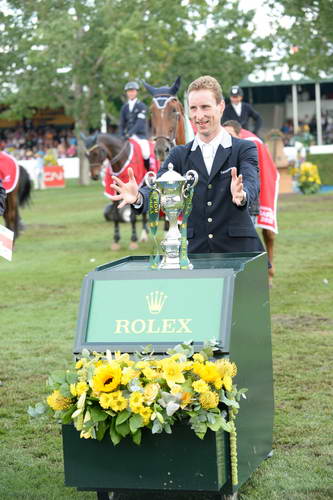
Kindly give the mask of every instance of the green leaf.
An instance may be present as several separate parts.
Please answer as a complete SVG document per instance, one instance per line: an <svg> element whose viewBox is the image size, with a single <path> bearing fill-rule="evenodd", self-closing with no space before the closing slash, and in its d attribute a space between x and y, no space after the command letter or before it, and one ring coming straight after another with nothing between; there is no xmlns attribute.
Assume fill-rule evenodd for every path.
<svg viewBox="0 0 333 500"><path fill-rule="evenodd" d="M59 370L52 373L49 378L53 383L58 384L62 384L66 382L66 372L62 371Z"/></svg>
<svg viewBox="0 0 333 500"><path fill-rule="evenodd" d="M116 428L117 433L119 434L123 437L127 436L131 431L130 426L128 421L126 421L119 425L116 425L115 430Z"/></svg>
<svg viewBox="0 0 333 500"><path fill-rule="evenodd" d="M140 445L141 444L141 440L142 434L141 429L138 429L132 436L133 441L136 445Z"/></svg>
<svg viewBox="0 0 333 500"><path fill-rule="evenodd" d="M117 446L116 445L121 441L121 436L116 432L115 427L115 422L116 421L112 420L112 423L110 427L110 437L112 441L113 445Z"/></svg>
<svg viewBox="0 0 333 500"><path fill-rule="evenodd" d="M130 429L132 434L134 434L137 430L138 429L144 425L143 420L143 419L140 414L135 414L129 419L129 423Z"/></svg>
<svg viewBox="0 0 333 500"><path fill-rule="evenodd" d="M116 420L116 424L117 426L121 424L127 420L130 416L131 414L132 413L126 410L122 410L117 416Z"/></svg>
<svg viewBox="0 0 333 500"><path fill-rule="evenodd" d="M68 383L64 382L59 388L59 390L62 396L72 399L73 397L73 396L70 391L70 389Z"/></svg>
<svg viewBox="0 0 333 500"><path fill-rule="evenodd" d="M92 419L95 422L99 422L104 421L108 418L108 414L104 411L96 407L91 407L89 411Z"/></svg>
<svg viewBox="0 0 333 500"><path fill-rule="evenodd" d="M76 408L75 405L72 405L68 410L63 413L62 418L62 423L64 424L68 424L72 423L72 415L74 412Z"/></svg>
<svg viewBox="0 0 333 500"><path fill-rule="evenodd" d="M46 408L44 404L40 403L38 403L34 406L36 407L29 406L27 412L31 417L38 417L45 413L46 412Z"/></svg>
<svg viewBox="0 0 333 500"><path fill-rule="evenodd" d="M105 421L101 421L100 423L99 421L96 431L96 438L99 442L100 441L102 440L104 436L108 426L106 422Z"/></svg>
<svg viewBox="0 0 333 500"><path fill-rule="evenodd" d="M77 373L71 372L67 372L65 378L67 383L69 384L73 384L77 382L78 381L78 377Z"/></svg>

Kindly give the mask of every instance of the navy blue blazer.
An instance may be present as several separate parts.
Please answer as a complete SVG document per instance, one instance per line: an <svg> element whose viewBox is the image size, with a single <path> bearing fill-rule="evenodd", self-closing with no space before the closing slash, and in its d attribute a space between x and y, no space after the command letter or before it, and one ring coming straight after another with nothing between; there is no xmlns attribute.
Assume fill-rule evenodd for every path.
<svg viewBox="0 0 333 500"><path fill-rule="evenodd" d="M6 192L2 185L1 180L0 181L0 215L3 215L5 208Z"/></svg>
<svg viewBox="0 0 333 500"><path fill-rule="evenodd" d="M129 105L130 104L126 103L122 106L120 114L120 122L119 127L121 135L129 137L136 135L140 138L147 138L148 134L147 125L147 109L146 105L142 102L137 100L132 111L129 110Z"/></svg>
<svg viewBox="0 0 333 500"><path fill-rule="evenodd" d="M167 169L169 162L173 164L176 171L183 175L189 170L193 169L198 173L199 179L194 191L192 203L192 211L188 220L188 253L219 253L264 251L264 248L258 236L248 211L248 203L257 199L259 191L258 170L258 158L256 145L250 141L232 138L232 146L224 149L221 144L217 150L210 175L207 171L199 145L193 152L191 149L193 142L183 146L175 146L159 171L158 176L162 175ZM242 174L244 187L247 194L247 202L244 206L240 207L233 203L230 188L232 167L236 167L238 174ZM139 211L147 211L148 205L149 188L145 187L139 189L145 199L143 205Z"/></svg>
<svg viewBox="0 0 333 500"><path fill-rule="evenodd" d="M256 135L262 125L262 119L259 113L255 111L251 105L245 102L242 102L241 110L241 114L242 115L238 116L234 108L231 104L226 105L222 118L221 123L222 124L230 120L234 120L241 124L242 128L249 130L249 121L251 117L254 122L254 127L253 131Z"/></svg>

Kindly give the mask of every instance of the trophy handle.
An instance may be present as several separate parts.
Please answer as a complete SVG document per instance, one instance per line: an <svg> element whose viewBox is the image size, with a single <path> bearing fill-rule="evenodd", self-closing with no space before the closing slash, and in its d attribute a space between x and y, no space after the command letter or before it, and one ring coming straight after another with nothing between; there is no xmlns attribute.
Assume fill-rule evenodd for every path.
<svg viewBox="0 0 333 500"><path fill-rule="evenodd" d="M198 181L198 173L194 170L188 170L185 175L186 182L185 183L182 191L185 198L189 196L190 191L194 188Z"/></svg>
<svg viewBox="0 0 333 500"><path fill-rule="evenodd" d="M156 174L152 171L148 171L145 176L144 179L145 182L148 187L152 189L156 189Z"/></svg>

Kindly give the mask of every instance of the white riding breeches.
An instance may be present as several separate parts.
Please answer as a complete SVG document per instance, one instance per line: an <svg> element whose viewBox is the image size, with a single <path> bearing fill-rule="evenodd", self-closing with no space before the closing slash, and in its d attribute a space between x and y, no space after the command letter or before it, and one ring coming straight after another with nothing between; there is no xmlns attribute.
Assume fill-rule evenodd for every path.
<svg viewBox="0 0 333 500"><path fill-rule="evenodd" d="M136 141L139 145L141 149L142 155L144 159L149 159L150 157L150 150L149 141L146 139L139 138L138 136L134 135L131 138Z"/></svg>

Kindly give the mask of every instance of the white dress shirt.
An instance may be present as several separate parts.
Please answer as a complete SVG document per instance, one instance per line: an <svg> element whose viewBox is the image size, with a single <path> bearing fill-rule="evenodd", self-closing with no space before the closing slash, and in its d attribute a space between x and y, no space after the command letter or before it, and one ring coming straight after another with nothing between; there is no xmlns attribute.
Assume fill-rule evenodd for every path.
<svg viewBox="0 0 333 500"><path fill-rule="evenodd" d="M210 174L213 163L217 149L221 144L223 148L231 147L232 142L231 141L231 137L226 130L222 128L220 132L213 140L208 143L203 142L197 134L195 138L191 150L194 151L198 146L200 147L208 174Z"/></svg>
<svg viewBox="0 0 333 500"><path fill-rule="evenodd" d="M131 113L137 101L137 98L133 99L128 101L129 108L129 110Z"/></svg>
<svg viewBox="0 0 333 500"><path fill-rule="evenodd" d="M240 102L236 104L232 103L232 105L237 115L240 116L241 114L242 107L242 103Z"/></svg>

